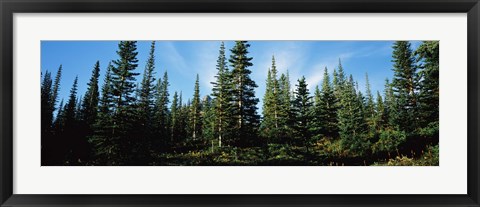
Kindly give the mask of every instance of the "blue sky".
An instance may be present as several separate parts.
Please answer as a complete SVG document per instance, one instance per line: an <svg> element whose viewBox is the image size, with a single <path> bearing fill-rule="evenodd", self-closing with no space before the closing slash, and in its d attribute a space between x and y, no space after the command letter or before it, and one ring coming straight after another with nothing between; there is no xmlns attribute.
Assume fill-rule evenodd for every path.
<svg viewBox="0 0 480 207"><path fill-rule="evenodd" d="M312 94L315 86L321 84L324 68L327 67L330 75L337 66L339 57L346 73L351 74L359 84L359 89L365 91L365 73L368 73L372 91L375 95L377 90L383 93L385 78L391 79L393 75L391 58L393 41L251 41L249 50L253 65L249 68L252 72L251 77L259 86L256 91L256 95L260 100L258 107L261 111L262 99L264 94L267 71L271 64L272 55L274 55L279 73L283 73L289 70L292 86L296 85L296 80L304 74ZM216 73L216 62L221 41L157 41L155 54L156 76L161 77L164 71L168 71L170 84L169 91L172 97L174 91L182 91L184 102L193 96L195 77L198 72L200 80L200 92L202 97L211 93L212 82ZM64 65L59 96L67 100L69 91L73 83L74 78L78 75L78 95L84 95L95 61L100 60L101 72L101 84L107 66L110 61L118 58L116 52L118 45L118 41L41 41L41 70L43 74L48 70L54 76L60 64ZM139 41L137 45L138 57L138 65L137 72L143 72L150 48L151 41ZM228 58L234 42L225 40ZM419 46L420 41L412 41L412 50ZM141 82L141 74L136 81Z"/></svg>

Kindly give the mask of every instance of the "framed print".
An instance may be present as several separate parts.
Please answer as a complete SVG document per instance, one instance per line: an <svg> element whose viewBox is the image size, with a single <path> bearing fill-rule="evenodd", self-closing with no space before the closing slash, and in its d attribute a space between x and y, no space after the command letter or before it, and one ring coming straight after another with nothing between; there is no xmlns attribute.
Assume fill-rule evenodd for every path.
<svg viewBox="0 0 480 207"><path fill-rule="evenodd" d="M444 0L399 2L395 1L299 1L263 0L254 2L197 0L173 1L154 0L150 1L4 1L0 2L1 12L1 160L1 206L84 206L150 205L155 206L276 206L356 206L379 205L416 206L420 205L479 206L478 151L478 48L479 5L477 0L457 1Z"/></svg>

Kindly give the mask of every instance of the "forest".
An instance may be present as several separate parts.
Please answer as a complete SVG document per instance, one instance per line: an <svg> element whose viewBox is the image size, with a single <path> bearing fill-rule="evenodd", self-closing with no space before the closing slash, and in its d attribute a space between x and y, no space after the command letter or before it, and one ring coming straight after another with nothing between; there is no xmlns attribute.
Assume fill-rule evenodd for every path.
<svg viewBox="0 0 480 207"><path fill-rule="evenodd" d="M279 74L274 55L266 79L265 93L263 97L256 97L257 84L251 77L252 58L249 54L250 43L246 41L235 41L228 58L224 42L219 45L216 73L211 91L201 91L198 73L193 88L193 97L183 97L182 92L171 89L167 72L157 75L155 61L155 41L151 42L149 54L143 73L136 72L138 65L137 41L120 41L116 52L118 56L105 67L105 76L100 78L100 61L94 64L85 94L77 94L78 86L77 78L72 83L69 96L64 99L58 96L63 69L61 65L54 74L48 71L41 73L41 166L274 166L439 166L439 41L424 41L413 51L410 41L395 41L392 46L392 64L393 78L386 77L383 91L371 91L367 73L364 78L366 82L364 91L359 90L358 82L350 74L346 74L340 59L332 74L325 67L322 81L310 91L304 76L291 82L288 72ZM263 104L258 107L260 98Z"/></svg>

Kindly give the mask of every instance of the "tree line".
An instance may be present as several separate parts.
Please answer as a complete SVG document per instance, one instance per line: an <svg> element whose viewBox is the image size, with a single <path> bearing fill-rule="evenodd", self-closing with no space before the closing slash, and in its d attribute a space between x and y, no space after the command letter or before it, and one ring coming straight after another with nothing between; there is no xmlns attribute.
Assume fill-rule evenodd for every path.
<svg viewBox="0 0 480 207"><path fill-rule="evenodd" d="M118 57L107 65L105 77L100 81L100 62L95 63L85 94L78 96L77 91L77 77L73 83L68 98L59 100L58 94L63 69L61 65L53 79L49 70L42 74L41 97L42 165L158 165L183 164L175 154L202 152L205 160L232 153L237 161L243 149L255 148L253 159L264 160L255 164L268 166L275 150L286 150L290 155L301 154L302 165L312 160L325 159L315 164L324 164L333 160L348 164L348 159L368 159L370 165L373 161L389 158L394 154L414 154L427 150L427 146L436 146L438 152L439 108L439 41L424 41L414 52L409 41L398 41L393 44L392 63L394 75L391 80L386 79L384 91L371 92L368 75L365 73L366 89L363 93L352 75L346 74L340 60L332 75L325 67L323 81L311 93L304 77L297 79L292 87L288 71L279 75L274 56L266 80L266 90L263 98L262 115L257 113L259 100L255 95L255 90L258 86L250 76L253 57L248 56L250 44L246 41L236 41L227 59L224 42L220 45L216 67L217 71L212 91L201 98L198 73L194 85L194 94L185 101L181 91L174 91L171 102L167 71L158 77L155 70L155 40L151 44L148 58L142 75L135 72L138 66L137 41L120 41L117 51ZM236 164L227 160L223 165ZM293 161L285 165L300 165ZM209 165L210 161L199 165Z"/></svg>

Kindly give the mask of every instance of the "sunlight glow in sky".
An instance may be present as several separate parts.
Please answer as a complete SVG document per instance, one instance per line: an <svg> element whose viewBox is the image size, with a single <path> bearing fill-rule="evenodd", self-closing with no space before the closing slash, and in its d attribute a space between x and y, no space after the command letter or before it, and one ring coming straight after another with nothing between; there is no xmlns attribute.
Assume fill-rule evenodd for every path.
<svg viewBox="0 0 480 207"><path fill-rule="evenodd" d="M262 101L265 90L265 82L267 75L267 71L271 64L272 54L275 57L279 74L289 71L292 87L294 87L301 76L305 76L312 96L315 85L321 85L324 67L327 67L330 75L337 66L340 58L347 75L352 74L354 79L358 82L360 91L365 92L365 73L368 73L372 92L375 97L377 89L383 95L384 86L386 77L391 79L393 75L391 57L393 41L250 41L249 54L252 59L253 66L249 68L252 72L251 77L259 87L256 90L256 97L260 99L258 107L261 115ZM182 92L184 102L192 98L196 74L199 74L201 97L211 94L212 82L216 73L216 62L221 41L157 41L155 55L156 77L162 77L165 70L168 71L170 85L169 90L170 95L173 96L174 91ZM50 71L53 79L60 64L64 65L59 96L59 103L62 98L66 101L74 79L78 74L78 95L84 95L95 62L99 59L101 70L100 85L103 84L103 77L109 61L117 59L118 41L41 41L41 72ZM138 67L136 72L142 73L144 69L152 41L139 41L137 45L138 59ZM227 59L230 55L230 50L235 43L232 41L225 41ZM421 41L412 41L412 49L417 48ZM141 82L142 74L137 77L137 83Z"/></svg>

